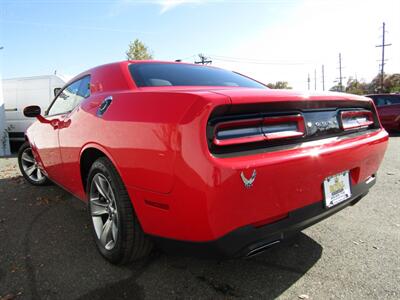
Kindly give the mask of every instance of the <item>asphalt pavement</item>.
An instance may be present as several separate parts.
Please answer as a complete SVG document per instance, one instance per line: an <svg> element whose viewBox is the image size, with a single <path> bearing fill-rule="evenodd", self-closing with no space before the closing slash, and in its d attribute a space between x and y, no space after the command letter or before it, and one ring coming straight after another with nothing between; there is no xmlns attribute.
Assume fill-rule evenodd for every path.
<svg viewBox="0 0 400 300"><path fill-rule="evenodd" d="M378 181L369 194L356 205L348 208L304 231L292 244L279 245L252 259L219 260L209 260L166 254L156 251L147 259L125 267L117 267L106 262L97 252L91 234L85 205L57 186L34 187L25 182L18 172L15 158L0 158L0 299L210 299L233 299L237 298L264 299L400 299L400 135L391 136L388 150L378 175Z"/></svg>

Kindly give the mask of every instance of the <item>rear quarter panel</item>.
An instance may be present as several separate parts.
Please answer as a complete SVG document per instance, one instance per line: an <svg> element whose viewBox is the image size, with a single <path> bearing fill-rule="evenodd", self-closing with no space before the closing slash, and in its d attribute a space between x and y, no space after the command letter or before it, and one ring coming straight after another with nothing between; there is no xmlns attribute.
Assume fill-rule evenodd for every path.
<svg viewBox="0 0 400 300"><path fill-rule="evenodd" d="M181 149L181 135L178 130L180 122L185 114L196 101L201 101L201 97L196 95L183 93L129 91L105 93L98 93L89 98L70 116L70 121L67 130L61 129L60 134L60 145L63 156L63 163L68 166L65 170L71 170L71 174L66 174L68 189L84 198L84 193L81 181L79 161L82 151L89 147L97 148L106 154L112 161L120 174L125 185L140 190L147 190L159 193L169 193L173 186L175 153ZM113 101L106 113L101 118L96 115L100 102L108 96L113 96Z"/></svg>
<svg viewBox="0 0 400 300"><path fill-rule="evenodd" d="M96 118L97 127L102 129L97 135L96 139L100 144L107 145L121 173L126 185L163 193L167 193L171 190L173 182L173 167L175 155L180 146L180 136L177 129L180 120L191 105L195 102L197 97L185 94L128 92L128 93L115 94L113 102L103 118Z"/></svg>

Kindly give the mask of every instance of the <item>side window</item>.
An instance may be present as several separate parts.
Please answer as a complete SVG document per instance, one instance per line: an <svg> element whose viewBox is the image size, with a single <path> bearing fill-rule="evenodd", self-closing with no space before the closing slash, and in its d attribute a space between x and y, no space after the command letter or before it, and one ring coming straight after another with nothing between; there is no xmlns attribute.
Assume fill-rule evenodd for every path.
<svg viewBox="0 0 400 300"><path fill-rule="evenodd" d="M71 111L85 98L90 97L90 90L89 86L90 80L90 76L86 76L86 77L74 82L65 88L58 96L53 102L48 110L48 114L49 116L67 113Z"/></svg>
<svg viewBox="0 0 400 300"><path fill-rule="evenodd" d="M82 98L87 98L90 96L90 76L87 76L81 79L81 84L78 92L78 96L81 97L80 101L81 100L83 100Z"/></svg>
<svg viewBox="0 0 400 300"><path fill-rule="evenodd" d="M386 101L384 97L378 96L380 97L375 98L374 101L375 99L375 104L379 107L386 105Z"/></svg>
<svg viewBox="0 0 400 300"><path fill-rule="evenodd" d="M78 93L79 88L80 84L80 80L79 80L75 82L66 87L58 96L54 101L50 107L48 111L48 116L54 115L61 114L69 112L75 103L77 93Z"/></svg>
<svg viewBox="0 0 400 300"><path fill-rule="evenodd" d="M390 104L396 105L394 104L400 104L400 95L393 95L389 97L390 101Z"/></svg>
<svg viewBox="0 0 400 300"><path fill-rule="evenodd" d="M90 76L87 76L78 81L80 82L80 83L78 91L77 91L75 99L71 106L70 111L72 111L81 101L90 96Z"/></svg>

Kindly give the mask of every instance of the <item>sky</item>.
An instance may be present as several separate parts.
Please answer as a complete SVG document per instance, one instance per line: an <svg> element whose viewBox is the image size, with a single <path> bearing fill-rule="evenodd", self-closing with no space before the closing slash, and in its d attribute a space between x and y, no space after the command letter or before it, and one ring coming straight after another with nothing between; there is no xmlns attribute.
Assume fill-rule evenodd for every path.
<svg viewBox="0 0 400 300"><path fill-rule="evenodd" d="M325 89L334 86L339 73L338 56L341 52L344 82L351 77L370 81L378 72L381 49L375 46L382 42L382 22L386 23L386 42L393 44L385 49L387 59L385 69L386 73L400 73L400 0L394 0L258 0L154 0L29 0L0 0L0 48L0 73L3 78L43 75L57 73L70 78L89 68L102 64L126 59L125 52L130 42L139 37L151 50L155 59L164 60L180 59L192 63L200 52L212 59L212 65L240 72L265 83L287 80L294 89L306 90L308 73L311 80L311 89L314 90L314 72L316 72L316 89L322 90L322 64L325 69Z"/></svg>

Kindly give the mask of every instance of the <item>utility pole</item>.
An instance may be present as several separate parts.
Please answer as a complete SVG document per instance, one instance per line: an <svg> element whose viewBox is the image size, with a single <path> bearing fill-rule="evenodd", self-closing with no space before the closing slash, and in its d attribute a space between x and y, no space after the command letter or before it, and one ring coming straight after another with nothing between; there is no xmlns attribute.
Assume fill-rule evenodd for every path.
<svg viewBox="0 0 400 300"><path fill-rule="evenodd" d="M207 65L212 63L212 59L211 61L209 58L202 54L199 54L200 61L195 61L195 64L198 64Z"/></svg>
<svg viewBox="0 0 400 300"><path fill-rule="evenodd" d="M382 31L383 29L382 38L382 43L381 45L377 45L376 47L380 47L382 48L381 61L380 68L381 66L380 75L380 92L383 92L384 71L385 59L385 47L393 45L391 44L385 44L385 32L386 34L385 27L385 22L383 22L383 24Z"/></svg>
<svg viewBox="0 0 400 300"><path fill-rule="evenodd" d="M316 69L314 69L314 90L318 89L317 88L317 80Z"/></svg>
<svg viewBox="0 0 400 300"><path fill-rule="evenodd" d="M310 90L310 75L308 72L307 84L308 82L308 90Z"/></svg>
<svg viewBox="0 0 400 300"><path fill-rule="evenodd" d="M338 77L339 81L339 88L340 92L343 92L343 79L344 79L346 78L342 76L342 62L341 53L339 53L339 79Z"/></svg>
<svg viewBox="0 0 400 300"><path fill-rule="evenodd" d="M324 92L325 90L325 82L324 69L324 65L322 65L322 86Z"/></svg>

